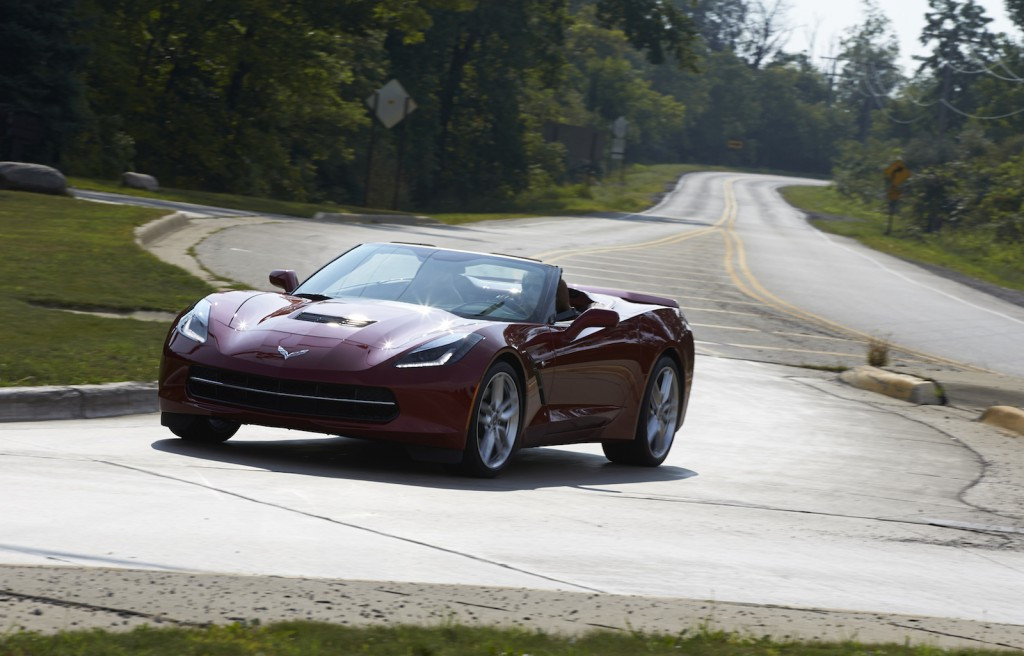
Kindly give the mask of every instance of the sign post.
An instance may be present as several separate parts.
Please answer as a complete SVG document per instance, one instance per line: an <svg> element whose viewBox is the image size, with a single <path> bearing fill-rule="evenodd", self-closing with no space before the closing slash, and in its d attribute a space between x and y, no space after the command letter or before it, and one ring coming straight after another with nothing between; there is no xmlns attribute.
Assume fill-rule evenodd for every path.
<svg viewBox="0 0 1024 656"><path fill-rule="evenodd" d="M613 136L611 150L611 159L618 162L620 170L620 183L625 184L625 177L624 160L626 145L626 137L628 130L628 120L623 116L619 116L612 124L612 132Z"/></svg>
<svg viewBox="0 0 1024 656"><path fill-rule="evenodd" d="M887 235L891 234L896 207L901 197L902 192L900 185L910 177L911 173L902 160L903 159L897 159L888 166L884 172L887 182L887 194L889 213L889 218L887 227L885 233Z"/></svg>
<svg viewBox="0 0 1024 656"><path fill-rule="evenodd" d="M392 79L366 99L366 103L375 117L389 130L403 120L418 107L397 79ZM394 187L392 202L392 209L397 209L404 153L405 129L399 136ZM367 161L367 171L364 189L364 206L368 206L372 174L372 164L374 151L376 122L372 120Z"/></svg>

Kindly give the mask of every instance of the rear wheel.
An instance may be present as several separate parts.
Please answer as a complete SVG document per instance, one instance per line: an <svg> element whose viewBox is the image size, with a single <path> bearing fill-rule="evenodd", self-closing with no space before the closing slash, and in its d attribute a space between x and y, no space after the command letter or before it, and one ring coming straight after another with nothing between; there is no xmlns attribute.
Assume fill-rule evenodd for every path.
<svg viewBox="0 0 1024 656"><path fill-rule="evenodd" d="M178 437L188 441L206 443L219 443L228 440L236 433L240 426L238 422L206 416L171 413L164 412L161 417L161 423L168 428Z"/></svg>
<svg viewBox="0 0 1024 656"><path fill-rule="evenodd" d="M678 423L679 415L681 387L678 367L670 357L662 355L653 369L646 386L634 439L630 441L607 441L602 443L604 453L610 461L625 464L654 467L660 465L666 458L671 448Z"/></svg>
<svg viewBox="0 0 1024 656"><path fill-rule="evenodd" d="M496 476L508 463L518 444L521 420L522 395L516 373L510 365L499 362L492 366L485 375L475 402L462 460L458 468L459 473L471 476L489 478Z"/></svg>

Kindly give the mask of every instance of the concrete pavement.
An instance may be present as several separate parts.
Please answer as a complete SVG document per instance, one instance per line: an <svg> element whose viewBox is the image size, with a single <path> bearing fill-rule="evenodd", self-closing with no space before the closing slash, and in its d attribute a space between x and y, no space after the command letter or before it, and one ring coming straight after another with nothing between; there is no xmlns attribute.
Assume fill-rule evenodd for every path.
<svg viewBox="0 0 1024 656"><path fill-rule="evenodd" d="M352 626L438 625L497 626L577 636L595 630L683 635L722 630L753 638L770 637L779 641L855 641L868 644L914 644L947 648L1024 649L1024 626L919 616L766 606L715 601L460 585L246 576L92 568L0 566L0 626L44 633L97 628L124 632L142 625L195 627L216 624L292 621L317 621Z"/></svg>

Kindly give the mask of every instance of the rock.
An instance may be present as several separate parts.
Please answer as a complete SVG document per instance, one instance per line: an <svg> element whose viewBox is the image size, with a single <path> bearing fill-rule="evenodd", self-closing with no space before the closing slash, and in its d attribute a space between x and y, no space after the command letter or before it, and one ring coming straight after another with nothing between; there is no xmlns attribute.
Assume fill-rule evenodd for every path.
<svg viewBox="0 0 1024 656"><path fill-rule="evenodd" d="M0 189L4 189L61 195L67 195L67 181L64 175L56 169L48 166L38 164L18 162L0 162Z"/></svg>
<svg viewBox="0 0 1024 656"><path fill-rule="evenodd" d="M152 191L156 191L160 188L157 179L151 175L134 172L125 172L122 176L122 184L127 187Z"/></svg>

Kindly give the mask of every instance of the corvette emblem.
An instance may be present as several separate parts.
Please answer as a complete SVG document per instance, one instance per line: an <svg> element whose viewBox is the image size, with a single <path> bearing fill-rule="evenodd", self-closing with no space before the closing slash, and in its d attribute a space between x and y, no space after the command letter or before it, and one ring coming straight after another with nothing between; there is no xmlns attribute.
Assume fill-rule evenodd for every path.
<svg viewBox="0 0 1024 656"><path fill-rule="evenodd" d="M296 357L304 354L309 352L309 349L294 351L290 353L282 346L278 346L278 351L283 357L286 360L292 357Z"/></svg>

